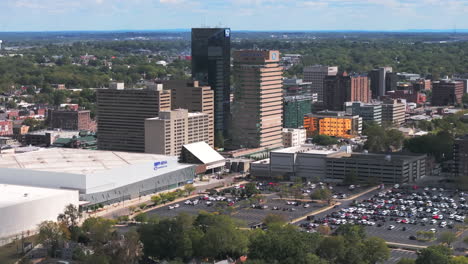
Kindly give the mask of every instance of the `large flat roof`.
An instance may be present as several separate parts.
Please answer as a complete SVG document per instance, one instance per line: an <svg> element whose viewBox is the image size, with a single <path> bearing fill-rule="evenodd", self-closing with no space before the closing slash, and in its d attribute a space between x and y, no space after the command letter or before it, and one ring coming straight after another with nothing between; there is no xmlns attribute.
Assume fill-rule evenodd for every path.
<svg viewBox="0 0 468 264"><path fill-rule="evenodd" d="M10 206L17 204L29 202L55 196L69 192L76 192L78 191L56 189L46 188L41 188L28 186L14 185L4 184L0 184L0 208Z"/></svg>
<svg viewBox="0 0 468 264"><path fill-rule="evenodd" d="M212 148L205 142L195 142L197 143L187 144L183 146L185 148L191 153L199 159L203 164L207 164L216 162L220 162L225 161L225 158Z"/></svg>
<svg viewBox="0 0 468 264"><path fill-rule="evenodd" d="M339 150L329 149L324 147L320 147L316 145L310 144L311 145L306 144L300 146L287 148L271 151L273 153L302 153L317 154L328 155L334 153L339 152Z"/></svg>
<svg viewBox="0 0 468 264"><path fill-rule="evenodd" d="M168 156L152 154L106 151L77 149L57 148L50 148L18 154L14 154L0 155L0 168L28 169L31 170L57 172L64 173L85 174L89 174L108 170L123 167L130 165L164 159L168 159Z"/></svg>

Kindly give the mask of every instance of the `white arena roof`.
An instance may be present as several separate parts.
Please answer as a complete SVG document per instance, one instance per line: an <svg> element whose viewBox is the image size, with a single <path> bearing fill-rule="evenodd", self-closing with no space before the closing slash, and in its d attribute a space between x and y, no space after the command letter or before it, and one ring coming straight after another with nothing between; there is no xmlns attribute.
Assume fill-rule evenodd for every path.
<svg viewBox="0 0 468 264"><path fill-rule="evenodd" d="M225 161L225 158L218 153L217 151L210 147L207 143L203 142L196 142L198 143L187 144L183 146L185 148L200 160L203 164L207 164L216 162Z"/></svg>
<svg viewBox="0 0 468 264"><path fill-rule="evenodd" d="M90 150L57 148L51 148L20 154L12 154L0 156L0 183L19 185L29 185L41 187L78 190L82 193L94 193L107 191L139 182L195 166L190 164L183 164L178 162L178 157L141 153L134 153Z"/></svg>
<svg viewBox="0 0 468 264"><path fill-rule="evenodd" d="M43 188L27 186L14 185L4 184L0 184L0 208L11 206L16 204L25 203L52 197L60 196L64 194L78 191L64 190L47 188Z"/></svg>
<svg viewBox="0 0 468 264"><path fill-rule="evenodd" d="M28 169L30 170L69 173L80 174L89 174L127 166L129 165L163 159L167 158L168 156L152 154L104 151L60 148L50 148L24 153L11 155L0 155L0 168Z"/></svg>

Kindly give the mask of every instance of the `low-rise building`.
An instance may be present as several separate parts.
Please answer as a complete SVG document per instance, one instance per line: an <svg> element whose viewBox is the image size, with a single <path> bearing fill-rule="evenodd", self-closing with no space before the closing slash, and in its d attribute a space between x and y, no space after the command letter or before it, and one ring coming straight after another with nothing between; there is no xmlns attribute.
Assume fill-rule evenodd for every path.
<svg viewBox="0 0 468 264"><path fill-rule="evenodd" d="M284 128L283 131L283 143L284 147L288 148L289 147L294 147L299 146L304 144L307 139L307 133L305 129L300 129Z"/></svg>
<svg viewBox="0 0 468 264"><path fill-rule="evenodd" d="M307 114L304 118L304 127L309 135L317 134L330 136L344 138L352 138L358 136L362 131L362 120L359 116L353 115L347 115L346 112L334 111L323 111L313 114Z"/></svg>
<svg viewBox="0 0 468 264"><path fill-rule="evenodd" d="M222 156L215 150L209 146L206 142L197 142L195 143L187 144L183 146L180 160L184 163L195 164L199 165L196 170L198 175L199 174L210 172L219 172L225 169L226 159Z"/></svg>
<svg viewBox="0 0 468 264"><path fill-rule="evenodd" d="M37 230L38 225L44 221L56 221L59 214L63 213L66 206L70 204L78 207L79 201L79 193L75 190L71 190L44 188L4 184L0 184L0 219L0 246L10 242L22 236L26 236L33 235Z"/></svg>
<svg viewBox="0 0 468 264"><path fill-rule="evenodd" d="M395 154L389 155L381 154L359 153L353 153L351 154L344 154L332 157L325 158L326 164L326 178L331 181L342 182L348 177L352 177L361 183L376 183L393 184L412 183L426 176L426 155L415 155Z"/></svg>
<svg viewBox="0 0 468 264"><path fill-rule="evenodd" d="M324 180L326 175L326 167L325 158L331 156L336 155L344 150L330 149L313 145L303 145L298 147L294 147L276 150L270 152L270 158L251 163L250 171L252 176L258 178L279 178L287 180L297 179L310 180L315 180L317 179Z"/></svg>
<svg viewBox="0 0 468 264"><path fill-rule="evenodd" d="M463 82L456 81L450 80L441 80L439 81L433 82L432 95L432 106L436 106L457 105L462 103L462 97L464 93L464 86Z"/></svg>
<svg viewBox="0 0 468 264"><path fill-rule="evenodd" d="M184 186L188 182L192 182L195 177L195 165L179 163L178 157L139 153L59 148L50 148L18 154L4 155L0 159L0 184L8 184L72 190L78 190L83 206L98 204L111 204L166 190ZM23 217L27 218L28 210Z"/></svg>
<svg viewBox="0 0 468 264"><path fill-rule="evenodd" d="M9 136L13 135L13 122L10 120L0 120L0 136Z"/></svg>
<svg viewBox="0 0 468 264"><path fill-rule="evenodd" d="M87 110L80 110L76 111L68 110L50 110L48 114L48 124L49 128L53 129L72 130L85 130L89 131L94 129L95 125L91 119L90 114L91 111Z"/></svg>
<svg viewBox="0 0 468 264"><path fill-rule="evenodd" d="M405 122L406 114L406 104L403 100L397 99L388 99L383 101L382 108L382 122L397 125L399 126Z"/></svg>
<svg viewBox="0 0 468 264"><path fill-rule="evenodd" d="M360 102L348 102L345 104L346 112L349 114L355 116L357 115L362 118L363 122L374 122L380 125L382 122L382 105L379 103L368 103L368 104Z"/></svg>

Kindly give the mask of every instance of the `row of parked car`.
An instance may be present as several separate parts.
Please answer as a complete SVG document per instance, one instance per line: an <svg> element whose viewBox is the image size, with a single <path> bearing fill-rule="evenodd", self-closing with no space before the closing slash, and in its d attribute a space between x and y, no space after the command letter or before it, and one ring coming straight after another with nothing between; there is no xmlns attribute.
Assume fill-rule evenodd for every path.
<svg viewBox="0 0 468 264"><path fill-rule="evenodd" d="M453 228L457 222L463 223L468 209L468 205L465 198L466 194L462 192L448 192L440 188L425 188L421 190L412 190L402 189L398 187L390 190L381 192L368 199L357 202L352 206L347 208L343 208L330 214L323 218L315 219L313 223L303 223L308 228L313 228L317 224L328 225L332 227L344 224L357 224L367 226L375 226L380 227L387 226L388 231L396 228L396 224L386 225L386 222L408 225L419 225L423 226L430 225L439 226L439 228ZM403 226L401 230L406 231L406 226Z"/></svg>

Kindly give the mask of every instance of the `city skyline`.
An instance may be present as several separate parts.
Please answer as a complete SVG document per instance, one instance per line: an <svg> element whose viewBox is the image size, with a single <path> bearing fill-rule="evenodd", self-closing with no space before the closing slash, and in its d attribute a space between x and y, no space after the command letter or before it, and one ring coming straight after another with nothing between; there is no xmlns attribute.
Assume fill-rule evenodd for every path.
<svg viewBox="0 0 468 264"><path fill-rule="evenodd" d="M144 30L179 29L204 26L219 27L227 26L235 30L262 30L266 31L277 30L345 30L384 31L428 30L445 30L468 29L468 20L463 18L468 10L468 0L451 0L442 2L433 0L323 0L213 0L84 0L79 2L60 0L7 0L0 2L0 15L3 19L0 23L0 31L37 31ZM281 22L272 26L271 21L275 21L281 17ZM443 20L433 18L437 17L444 17Z"/></svg>

